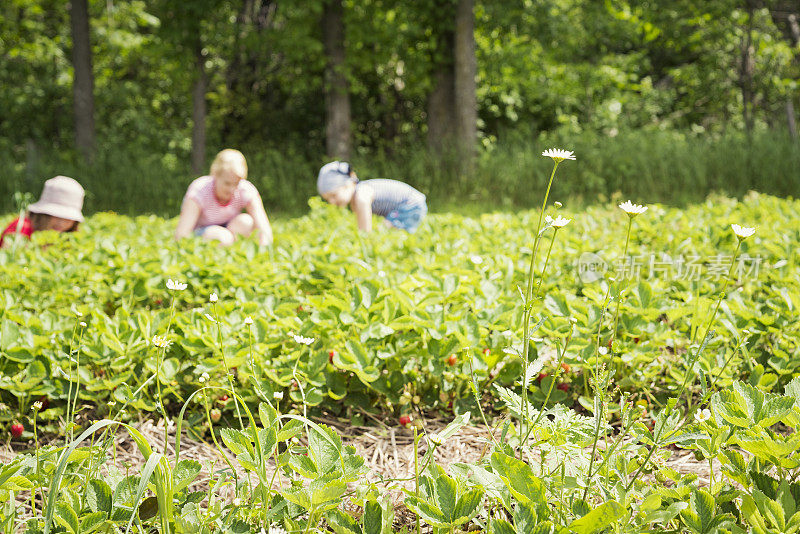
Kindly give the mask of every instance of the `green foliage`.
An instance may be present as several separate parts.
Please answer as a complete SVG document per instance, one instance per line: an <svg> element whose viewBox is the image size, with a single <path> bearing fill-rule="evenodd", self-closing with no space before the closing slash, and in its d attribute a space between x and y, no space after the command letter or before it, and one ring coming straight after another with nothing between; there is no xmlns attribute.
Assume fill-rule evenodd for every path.
<svg viewBox="0 0 800 534"><path fill-rule="evenodd" d="M741 201L717 196L683 211L654 204L635 220L635 229L624 249L620 237L633 223L618 208L593 207L580 214L547 206L548 215L569 214L574 220L555 237L551 219L540 236L553 255L531 262L531 234L541 214L432 215L415 235L379 228L371 235L358 235L351 215L315 200L306 217L276 224L275 247L262 250L246 239L225 250L198 240L170 241L171 224L152 216L134 219L110 214L95 215L75 234L36 233L32 243L0 251L8 276L0 282L0 392L4 422L20 421L35 434L70 436L76 423L72 406L89 406L99 418L73 440L23 453L0 467L1 525L20 519L16 500L41 493L44 506L28 520L28 531L245 532L280 524L293 533L327 526L339 534L384 534L391 530L392 510L385 494L390 484L420 482L414 490L404 487L406 506L438 532L475 528L505 533L554 532L795 532L800 524L800 437L800 382L790 355L797 352L796 202L752 193ZM370 411L391 422L397 414L437 412L453 421L436 435L414 433L417 478L395 482L367 477L366 462L335 430L312 419L322 410L346 420ZM589 251L619 265L623 249L637 257L652 250L707 258L697 278L640 272L635 281L581 278L579 255ZM454 463L447 471L436 462L436 448L454 437L477 412L494 423L485 454L473 462ZM126 422L133 410L176 421L174 462ZM100 473L113 440L102 432L120 427L130 434L145 462L138 471ZM192 436L209 437L224 455L225 467L211 470L179 455L184 424ZM664 465L675 446L691 449L710 463L708 485ZM735 248L737 254L762 257L762 271L733 270L730 280L709 260ZM523 314L524 285L531 263L542 284L526 303L535 319L524 336L512 329ZM739 243L727 225L760 221L757 234ZM559 382L560 404L535 395ZM619 301L619 315L609 318L609 294ZM529 360L523 363L520 337L528 342ZM346 500L360 508L350 514Z"/></svg>
<svg viewBox="0 0 800 534"><path fill-rule="evenodd" d="M533 0L513 4L491 0L474 2L480 141L484 148L474 178L461 175L458 155L431 155L426 146L428 106L437 71L448 59L447 35L454 29L449 2L415 2L407 5L383 0L344 1L346 54L343 72L350 85L355 163L362 177L402 178L428 193L433 205L473 203L530 208L544 186L528 184L542 167L537 154L564 134L589 164L567 177L555 192L582 196L586 201L618 191L663 202L698 201L717 189L739 196L751 188L779 196L797 193L798 144L784 135L787 101L799 109L797 51L786 22L791 10L777 2L760 3L750 16L742 2ZM301 212L323 158L325 133L323 75L326 60L321 33L322 1L312 0L282 4L265 0L232 3L155 1L89 2L98 150L92 164L81 162L73 147L71 37L67 5L49 0L11 0L0 6L0 83L6 89L0 97L0 146L0 211L11 210L11 195L18 190L38 194L44 178L57 174L73 175L88 189L87 210L175 215L191 175L192 95L201 63L207 78L207 161L222 147L243 148L268 209ZM745 86L752 93L753 139L742 136ZM752 75L743 80L743 45L748 31L753 41Z"/></svg>

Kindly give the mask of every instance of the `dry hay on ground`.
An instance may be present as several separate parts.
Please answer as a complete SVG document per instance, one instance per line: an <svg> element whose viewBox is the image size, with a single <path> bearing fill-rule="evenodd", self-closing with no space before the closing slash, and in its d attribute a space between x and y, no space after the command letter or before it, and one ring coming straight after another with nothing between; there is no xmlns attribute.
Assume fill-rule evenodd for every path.
<svg viewBox="0 0 800 534"><path fill-rule="evenodd" d="M352 445L365 460L365 465L369 470L368 479L372 482L386 481L388 493L395 505L397 516L396 521L408 525L413 524L413 516L402 504L403 496L400 486L412 490L414 486L414 456L413 435L411 430L383 425L366 427L343 426L337 421L317 420L336 427L345 445ZM435 461L446 469L454 462L475 463L486 453L490 437L486 427L468 425L433 451ZM184 429L180 444L180 459L190 459L199 462L202 468L195 490L206 490L211 472L227 468L226 463L212 442L198 441L189 437ZM127 432L120 429L114 437L115 451L109 451L110 460L106 470L115 468L132 473L139 473L146 462ZM144 420L133 424L143 435L154 450L165 453L171 464L175 457L175 425L170 425L166 450L164 450L164 432L163 421ZM699 486L709 486L709 462L696 460L692 451L673 450L671 457L663 464L682 474L696 474ZM7 463L17 454L7 443L0 451L0 461ZM447 422L433 419L426 422L427 432L436 432L443 429ZM20 493L18 499L23 517L30 512L30 497ZM233 454L224 447L224 452L241 477L247 478L247 473L240 467ZM232 485L227 485L227 494L218 494L219 498L230 500L234 498ZM421 460L427 450L426 440L420 440L418 452ZM275 485L284 486L289 482L279 472ZM274 472L274 464L270 461L267 468L268 477Z"/></svg>

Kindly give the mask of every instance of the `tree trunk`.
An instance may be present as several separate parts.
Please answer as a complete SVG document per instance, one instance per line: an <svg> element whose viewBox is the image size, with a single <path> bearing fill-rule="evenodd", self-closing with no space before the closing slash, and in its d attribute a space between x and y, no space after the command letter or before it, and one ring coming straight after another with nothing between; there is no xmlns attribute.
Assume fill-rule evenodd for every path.
<svg viewBox="0 0 800 534"><path fill-rule="evenodd" d="M72 38L72 56L74 73L73 82L73 96L75 135L76 146L86 159L90 161L93 156L95 145L94 103L93 90L94 83L92 67L92 54L90 42L88 4L87 0L72 0L70 6L70 15Z"/></svg>
<svg viewBox="0 0 800 534"><path fill-rule="evenodd" d="M456 136L459 148L468 166L465 170L470 170L475 153L477 137L477 108L476 85L477 65L475 51L473 0L458 0L456 11L454 52L456 129Z"/></svg>
<svg viewBox="0 0 800 534"><path fill-rule="evenodd" d="M202 51L202 44L198 41L195 47L195 58L197 69L197 78L194 85L192 97L193 111L192 146L191 161L192 171L196 174L200 173L205 167L206 127L205 123L207 111L206 97L208 82L208 78L205 68L205 57Z"/></svg>
<svg viewBox="0 0 800 534"><path fill-rule="evenodd" d="M787 122L789 131L792 138L796 140L798 137L795 115L796 117L793 101L793 94L788 94L786 102ZM788 16L789 26L793 40L793 43L796 47L800 42L800 24L798 24L797 16L793 13Z"/></svg>
<svg viewBox="0 0 800 534"><path fill-rule="evenodd" d="M327 57L324 86L326 118L326 151L328 156L338 159L349 160L351 153L352 146L351 133L351 112L349 96L349 85L345 72L345 59L344 24L342 0L328 0L325 4L322 23L324 49Z"/></svg>
<svg viewBox="0 0 800 534"><path fill-rule="evenodd" d="M743 118L746 131L748 135L752 133L753 127L753 78L754 66L753 31L753 25L754 7L752 1L748 0L747 5L748 18L745 33L742 39L740 74L740 85L743 102Z"/></svg>
<svg viewBox="0 0 800 534"><path fill-rule="evenodd" d="M428 97L427 110L427 141L429 149L436 153L441 154L449 150L452 146L455 133L455 93L453 63L448 59L440 62L433 73L433 88ZM451 31L442 36L445 50L452 50L453 36Z"/></svg>

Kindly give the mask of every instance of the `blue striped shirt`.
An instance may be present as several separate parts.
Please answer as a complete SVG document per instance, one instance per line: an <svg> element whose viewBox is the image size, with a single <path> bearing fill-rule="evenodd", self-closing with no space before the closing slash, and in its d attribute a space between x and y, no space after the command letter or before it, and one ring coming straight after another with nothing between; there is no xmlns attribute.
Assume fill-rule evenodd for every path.
<svg viewBox="0 0 800 534"><path fill-rule="evenodd" d="M406 183L390 179L369 179L357 183L356 187L368 186L374 193L372 204L372 212L377 215L382 216L386 216L393 211L402 207L411 207L424 205L426 201L425 195Z"/></svg>

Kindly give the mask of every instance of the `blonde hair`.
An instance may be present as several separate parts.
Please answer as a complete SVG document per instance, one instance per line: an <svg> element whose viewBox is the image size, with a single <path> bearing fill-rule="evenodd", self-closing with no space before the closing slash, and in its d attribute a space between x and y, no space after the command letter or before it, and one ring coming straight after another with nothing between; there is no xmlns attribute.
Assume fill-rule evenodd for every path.
<svg viewBox="0 0 800 534"><path fill-rule="evenodd" d="M244 156L240 151L233 149L225 149L217 154L210 168L210 174L215 177L219 176L224 173L231 173L241 179L246 179L248 173L247 164Z"/></svg>

